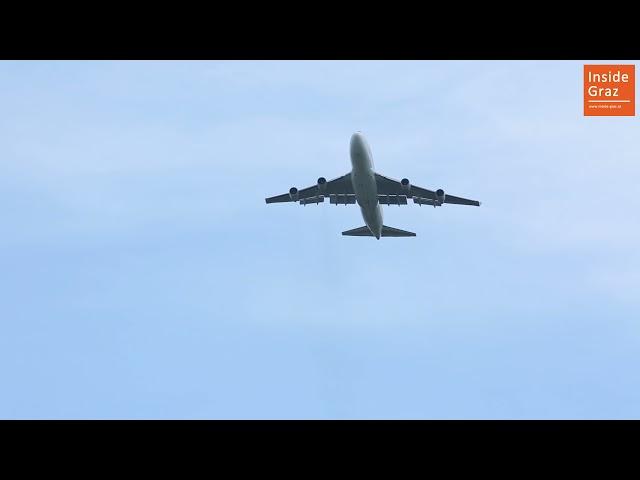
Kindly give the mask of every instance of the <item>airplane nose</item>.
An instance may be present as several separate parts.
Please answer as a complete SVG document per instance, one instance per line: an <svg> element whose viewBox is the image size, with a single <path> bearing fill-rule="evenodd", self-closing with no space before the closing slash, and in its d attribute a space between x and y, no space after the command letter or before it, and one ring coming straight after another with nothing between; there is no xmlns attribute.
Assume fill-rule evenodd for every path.
<svg viewBox="0 0 640 480"><path fill-rule="evenodd" d="M362 133L359 130L352 135L350 143L351 151L353 152L361 150L363 148L364 142Z"/></svg>

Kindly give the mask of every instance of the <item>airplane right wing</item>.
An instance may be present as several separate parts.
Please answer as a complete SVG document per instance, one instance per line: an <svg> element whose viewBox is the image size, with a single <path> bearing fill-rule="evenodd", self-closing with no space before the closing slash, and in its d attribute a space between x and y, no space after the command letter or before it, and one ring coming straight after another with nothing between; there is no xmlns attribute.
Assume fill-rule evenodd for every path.
<svg viewBox="0 0 640 480"><path fill-rule="evenodd" d="M299 201L301 204L318 203L322 203L327 196L336 195L344 198L350 203L356 203L348 201L355 194L351 180L351 172L340 177L327 181L322 176L317 183L318 184L299 190L293 186L288 193L264 199L268 203L295 202Z"/></svg>

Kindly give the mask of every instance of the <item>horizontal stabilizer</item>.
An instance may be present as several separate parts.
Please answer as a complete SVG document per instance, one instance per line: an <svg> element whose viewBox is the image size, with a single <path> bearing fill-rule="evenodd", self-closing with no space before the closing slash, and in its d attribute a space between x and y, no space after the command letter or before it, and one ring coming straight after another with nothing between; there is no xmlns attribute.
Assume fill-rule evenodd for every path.
<svg viewBox="0 0 640 480"><path fill-rule="evenodd" d="M373 236L373 235L367 226L362 226L364 227L361 227L346 231L342 232L342 235L347 236Z"/></svg>
<svg viewBox="0 0 640 480"><path fill-rule="evenodd" d="M411 232L387 226L383 226L382 231L382 237L412 237L417 235L413 232Z"/></svg>
<svg viewBox="0 0 640 480"><path fill-rule="evenodd" d="M416 236L415 233L387 226L383 226L382 231L382 237L407 237ZM371 232L367 226L357 228L342 232L342 235L347 236L374 236Z"/></svg>

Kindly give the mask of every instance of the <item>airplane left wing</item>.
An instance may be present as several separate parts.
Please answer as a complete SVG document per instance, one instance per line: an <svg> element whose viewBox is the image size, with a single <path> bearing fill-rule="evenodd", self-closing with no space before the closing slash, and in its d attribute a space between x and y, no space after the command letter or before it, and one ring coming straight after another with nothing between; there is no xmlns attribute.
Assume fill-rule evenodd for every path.
<svg viewBox="0 0 640 480"><path fill-rule="evenodd" d="M459 204L464 205L480 206L481 202L451 195L442 191L438 192L429 190L424 188L409 184L405 185L400 181L375 173L376 178L378 193L380 195L402 196L413 197L414 203L421 204L439 205L442 198L445 200L441 203ZM443 196L438 196L439 192Z"/></svg>
<svg viewBox="0 0 640 480"><path fill-rule="evenodd" d="M319 180L317 184L300 190L298 190L294 187L287 193L265 199L266 203L294 202L299 201L304 204L309 203L319 203L323 202L324 198L330 195L351 195L355 194L351 180L351 173L339 177L327 182L322 176Z"/></svg>

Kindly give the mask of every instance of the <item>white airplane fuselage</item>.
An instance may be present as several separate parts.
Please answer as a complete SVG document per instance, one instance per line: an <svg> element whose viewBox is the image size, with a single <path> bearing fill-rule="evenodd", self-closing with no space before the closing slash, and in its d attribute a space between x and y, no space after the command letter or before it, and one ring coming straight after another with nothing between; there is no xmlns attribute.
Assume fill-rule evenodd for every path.
<svg viewBox="0 0 640 480"><path fill-rule="evenodd" d="M382 212L378 200L378 194L373 161L370 148L362 133L357 132L351 136L350 147L350 156L352 165L351 178L357 202L360 207L362 215L366 225L374 236L379 240L382 233L383 221Z"/></svg>

